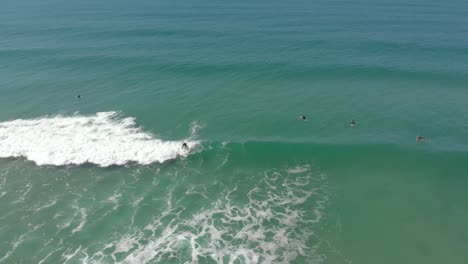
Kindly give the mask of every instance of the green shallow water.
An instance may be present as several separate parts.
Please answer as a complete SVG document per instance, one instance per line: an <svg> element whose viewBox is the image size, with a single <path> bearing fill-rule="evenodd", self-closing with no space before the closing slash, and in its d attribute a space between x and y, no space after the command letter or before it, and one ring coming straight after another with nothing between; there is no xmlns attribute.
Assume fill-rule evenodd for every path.
<svg viewBox="0 0 468 264"><path fill-rule="evenodd" d="M468 262L467 158L468 44L466 30L468 5L462 1L351 1L256 1L229 3L221 1L91 2L66 3L50 0L38 3L5 1L0 10L0 242L0 263L464 263ZM188 154L179 148L184 140L193 147ZM427 136L426 142L414 142L419 133ZM352 118L358 122L353 128L347 125ZM307 115L307 123L298 119L299 115Z"/></svg>

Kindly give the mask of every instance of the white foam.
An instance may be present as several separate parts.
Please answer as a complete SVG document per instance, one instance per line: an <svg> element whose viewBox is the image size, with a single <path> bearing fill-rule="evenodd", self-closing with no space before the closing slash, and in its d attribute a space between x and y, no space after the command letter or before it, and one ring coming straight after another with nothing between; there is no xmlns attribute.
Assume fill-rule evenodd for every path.
<svg viewBox="0 0 468 264"><path fill-rule="evenodd" d="M114 210L116 210L119 204L119 199L122 195L116 191L115 190L114 194L107 199L108 201L114 204L113 209Z"/></svg>
<svg viewBox="0 0 468 264"><path fill-rule="evenodd" d="M149 232L137 232L126 235L113 243L115 249L112 255L115 260L115 254L125 252L129 254L120 262L129 264L138 263L163 263L170 260L176 260L180 263L197 263L204 259L210 259L218 263L292 263L300 256L310 259L314 259L314 263L319 263L317 248L313 246L307 246L310 237L314 235L314 228L321 218L321 214L328 200L327 185L322 179L311 175L308 170L295 168L288 170L277 170L267 171L264 176L247 194L248 201L240 202L232 198L238 196L242 191L236 188L224 192L219 199L207 208L192 215L187 219L181 219L180 213L185 210L176 204L168 203L168 209L144 229ZM194 188L188 191L191 195L195 193L205 196L207 192L206 188ZM282 186L281 191L273 186ZM291 170L295 172L291 178Z"/></svg>
<svg viewBox="0 0 468 264"><path fill-rule="evenodd" d="M57 200L52 200L50 203L46 204L35 209L33 213L36 213L44 209L54 206L57 202Z"/></svg>
<svg viewBox="0 0 468 264"><path fill-rule="evenodd" d="M55 250L50 252L42 259L37 263L40 264L44 263L47 259L48 258L53 254L58 251L62 249L60 246L59 248L58 248Z"/></svg>
<svg viewBox="0 0 468 264"><path fill-rule="evenodd" d="M67 250L67 252L64 252L62 255L62 259L64 259L64 264L69 262L68 261L75 257L79 251L80 251L82 247L80 245L73 253L69 254L67 253L71 252L71 250Z"/></svg>
<svg viewBox="0 0 468 264"><path fill-rule="evenodd" d="M141 197L132 202L132 205L135 209L137 207L142 200L144 200L144 197Z"/></svg>
<svg viewBox="0 0 468 264"><path fill-rule="evenodd" d="M287 170L289 174L290 173L293 174L302 173L306 172L310 170L310 166L309 165L306 165L302 166L297 166L294 168Z"/></svg>
<svg viewBox="0 0 468 264"><path fill-rule="evenodd" d="M26 196L30 191L32 188L31 182L30 184L29 182L26 186L26 190L25 191L22 195L20 199L23 200L24 200Z"/></svg>
<svg viewBox="0 0 468 264"><path fill-rule="evenodd" d="M115 249L113 253L115 254L119 253L124 252L124 253L128 251L137 245L139 245L139 243L137 239L132 237L124 237L126 238L122 238L115 246Z"/></svg>
<svg viewBox="0 0 468 264"><path fill-rule="evenodd" d="M191 138L192 138L197 135L198 131L203 128L204 128L204 125L199 124L197 121L195 121L191 123L190 126Z"/></svg>
<svg viewBox="0 0 468 264"><path fill-rule="evenodd" d="M81 219L80 223L76 228L72 230L72 234L76 233L77 232L81 231L82 228L86 222L87 217L87 213L85 208L81 208L80 211L81 215Z"/></svg>
<svg viewBox="0 0 468 264"><path fill-rule="evenodd" d="M164 141L136 126L134 118L130 117L120 117L117 112L99 112L94 115L88 116L75 115L71 116L64 116L60 115L43 117L35 119L19 119L0 123L0 158L17 157L24 157L40 165L54 165L59 166L63 165L91 163L104 167L114 165L122 165L133 162L144 164L159 163L182 156L187 156L189 153L181 148L182 141ZM191 149L200 143L195 140L190 140L186 142ZM195 133L199 127L196 123L191 129Z"/></svg>

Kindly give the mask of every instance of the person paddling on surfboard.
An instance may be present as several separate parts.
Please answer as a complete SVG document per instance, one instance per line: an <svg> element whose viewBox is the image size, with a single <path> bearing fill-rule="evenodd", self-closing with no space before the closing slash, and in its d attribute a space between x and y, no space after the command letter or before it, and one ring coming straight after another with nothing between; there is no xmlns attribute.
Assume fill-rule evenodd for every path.
<svg viewBox="0 0 468 264"><path fill-rule="evenodd" d="M355 126L356 125L356 121L355 120L351 120L350 125L351 126Z"/></svg>
<svg viewBox="0 0 468 264"><path fill-rule="evenodd" d="M425 139L425 137L421 135L419 135L418 137L417 135L416 141L424 141Z"/></svg>

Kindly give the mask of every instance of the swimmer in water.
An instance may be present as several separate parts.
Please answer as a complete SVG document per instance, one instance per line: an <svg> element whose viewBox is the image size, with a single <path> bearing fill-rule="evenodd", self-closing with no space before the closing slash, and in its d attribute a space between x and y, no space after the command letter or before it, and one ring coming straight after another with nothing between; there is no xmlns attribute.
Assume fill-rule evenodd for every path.
<svg viewBox="0 0 468 264"><path fill-rule="evenodd" d="M182 149L187 150L189 150L188 144L184 142L182 145Z"/></svg>
<svg viewBox="0 0 468 264"><path fill-rule="evenodd" d="M351 120L350 125L351 126L355 126L356 125L356 121L355 120Z"/></svg>
<svg viewBox="0 0 468 264"><path fill-rule="evenodd" d="M416 141L424 141L425 139L425 137L421 135L419 135L418 137L417 135Z"/></svg>
<svg viewBox="0 0 468 264"><path fill-rule="evenodd" d="M79 95L77 95L77 98L80 99L82 97Z"/></svg>
<svg viewBox="0 0 468 264"><path fill-rule="evenodd" d="M302 120L306 120L306 117L303 115L301 115L300 118Z"/></svg>

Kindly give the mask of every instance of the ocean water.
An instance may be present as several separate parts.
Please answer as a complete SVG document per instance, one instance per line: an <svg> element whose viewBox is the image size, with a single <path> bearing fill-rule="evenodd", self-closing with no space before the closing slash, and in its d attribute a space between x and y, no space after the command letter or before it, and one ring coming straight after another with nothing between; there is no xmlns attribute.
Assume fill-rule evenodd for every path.
<svg viewBox="0 0 468 264"><path fill-rule="evenodd" d="M357 263L362 264L425 263L468 264L468 2L459 0L439 1L430 0L282 1L159 0L115 1L4 0L0 4L0 263ZM416 142L416 135L425 135L426 141ZM190 150L181 149L183 141L189 144ZM351 119L358 121L354 127L348 126Z"/></svg>

